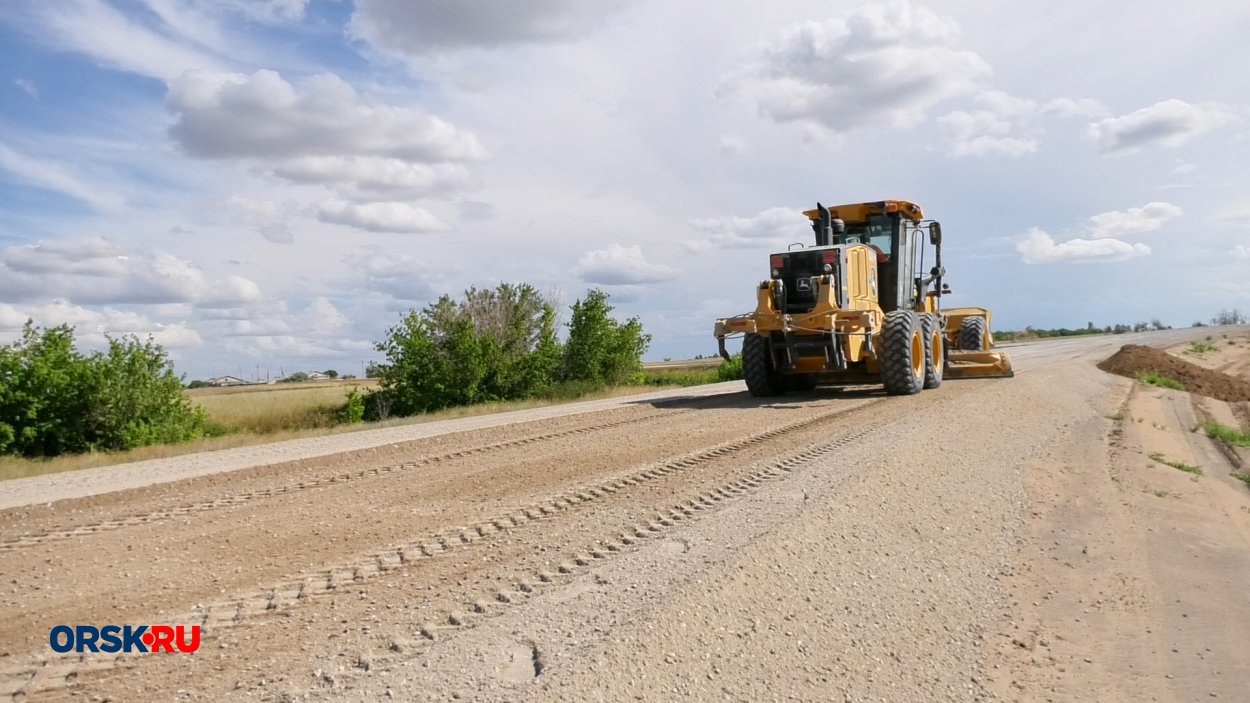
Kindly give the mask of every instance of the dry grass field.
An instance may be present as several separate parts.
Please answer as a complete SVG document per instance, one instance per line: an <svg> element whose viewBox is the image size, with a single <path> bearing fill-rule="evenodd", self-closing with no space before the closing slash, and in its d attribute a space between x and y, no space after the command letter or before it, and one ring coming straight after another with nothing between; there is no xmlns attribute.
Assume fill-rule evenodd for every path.
<svg viewBox="0 0 1250 703"><path fill-rule="evenodd" d="M193 403L205 409L213 423L246 432L265 434L281 431L328 427L333 424L333 411L346 401L347 394L354 388L363 391L378 386L378 379L355 379L349 380L194 389L187 392Z"/></svg>

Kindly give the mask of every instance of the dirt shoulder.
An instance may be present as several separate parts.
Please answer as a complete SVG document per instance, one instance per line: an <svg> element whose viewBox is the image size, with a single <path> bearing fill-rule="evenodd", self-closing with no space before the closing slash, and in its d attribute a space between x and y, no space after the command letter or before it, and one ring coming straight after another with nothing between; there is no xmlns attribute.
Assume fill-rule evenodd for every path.
<svg viewBox="0 0 1250 703"><path fill-rule="evenodd" d="M1243 700L1250 669L1244 654L1250 650L1250 601L1245 596L1250 577L1250 487L1229 474L1238 466L1203 433L1192 431L1205 416L1234 424L1242 412L1238 405L1116 378L1114 392L1099 404L1099 418L1077 429L1058 455L1037 458L1025 476L1031 513L1019 552L1019 566L1009 584L1012 602L1009 618L992 640L993 653L987 673L996 694L1004 700L1087 701ZM1213 369L1236 372L1250 367L1250 344L1242 338L1231 344L1221 338L1216 349L1194 355L1189 344L1172 350L1178 356Z"/></svg>

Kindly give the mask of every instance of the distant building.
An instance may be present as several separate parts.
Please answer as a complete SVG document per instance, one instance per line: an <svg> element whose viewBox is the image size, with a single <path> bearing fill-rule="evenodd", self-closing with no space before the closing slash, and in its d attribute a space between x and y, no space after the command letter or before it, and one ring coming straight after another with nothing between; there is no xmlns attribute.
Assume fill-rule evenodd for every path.
<svg viewBox="0 0 1250 703"><path fill-rule="evenodd" d="M242 385L248 385L249 382L233 376L223 376L221 377L211 378L207 380L207 385L219 387Z"/></svg>
<svg viewBox="0 0 1250 703"><path fill-rule="evenodd" d="M332 380L330 376L324 373L316 371L306 373L307 380L314 381L321 381Z"/></svg>

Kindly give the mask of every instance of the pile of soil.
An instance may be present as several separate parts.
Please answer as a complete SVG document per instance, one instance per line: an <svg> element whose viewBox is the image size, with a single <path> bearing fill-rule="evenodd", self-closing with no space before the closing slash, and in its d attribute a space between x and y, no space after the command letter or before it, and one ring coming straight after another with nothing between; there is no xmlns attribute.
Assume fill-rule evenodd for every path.
<svg viewBox="0 0 1250 703"><path fill-rule="evenodd" d="M1155 372L1181 383L1187 391L1227 402L1250 401L1250 382L1234 376L1201 367L1176 357L1156 348L1139 345L1125 345L1119 351L1096 366L1103 371L1135 379L1141 372Z"/></svg>

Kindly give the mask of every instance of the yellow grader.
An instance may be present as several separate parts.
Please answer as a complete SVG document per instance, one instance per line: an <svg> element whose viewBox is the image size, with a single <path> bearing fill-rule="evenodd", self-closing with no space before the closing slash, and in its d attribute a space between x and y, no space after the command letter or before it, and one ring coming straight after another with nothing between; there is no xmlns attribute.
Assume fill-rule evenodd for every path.
<svg viewBox="0 0 1250 703"><path fill-rule="evenodd" d="M941 296L952 291L943 281L941 223L925 219L920 206L900 199L829 207L821 205L804 213L812 222L816 245L770 254L770 278L758 284L755 312L717 320L715 330L721 356L729 360L725 339L743 335L742 357L744 374L749 391L756 397L780 395L790 390L806 390L821 384L882 384L889 395L907 395L938 387L944 378L985 378L1014 376L1008 355L992 351L991 312L975 306L940 310ZM925 248L922 239L926 231L933 250L932 268L924 276Z"/></svg>

